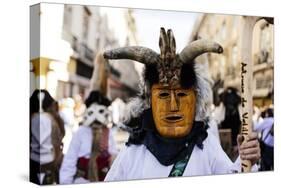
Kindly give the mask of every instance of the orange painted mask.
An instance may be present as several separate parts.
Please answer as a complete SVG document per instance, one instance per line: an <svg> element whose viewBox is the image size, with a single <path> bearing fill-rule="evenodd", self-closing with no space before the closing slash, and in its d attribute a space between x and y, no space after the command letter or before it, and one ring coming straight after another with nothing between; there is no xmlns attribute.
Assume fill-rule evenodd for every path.
<svg viewBox="0 0 281 188"><path fill-rule="evenodd" d="M161 136L169 138L179 138L188 135L192 128L193 123L195 114L196 98L195 91L193 88L185 89L178 85L176 86L165 86L162 84L153 84L151 93L152 97L152 108L153 118L156 125L156 129Z"/></svg>

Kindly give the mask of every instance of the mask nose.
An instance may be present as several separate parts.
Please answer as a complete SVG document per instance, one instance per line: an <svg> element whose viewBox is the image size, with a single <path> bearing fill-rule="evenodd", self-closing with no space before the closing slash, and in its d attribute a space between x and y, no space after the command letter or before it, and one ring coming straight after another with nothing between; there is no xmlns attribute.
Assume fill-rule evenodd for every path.
<svg viewBox="0 0 281 188"><path fill-rule="evenodd" d="M171 111L178 111L179 109L177 101L175 94L175 92L173 91L171 91L171 107L170 105Z"/></svg>

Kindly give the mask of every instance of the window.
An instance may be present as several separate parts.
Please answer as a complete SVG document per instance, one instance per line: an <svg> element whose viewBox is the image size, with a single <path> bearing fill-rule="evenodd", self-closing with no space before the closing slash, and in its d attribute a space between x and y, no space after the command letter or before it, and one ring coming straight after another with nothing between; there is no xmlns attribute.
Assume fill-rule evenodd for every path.
<svg viewBox="0 0 281 188"><path fill-rule="evenodd" d="M232 55L231 53L232 59L232 65L234 65L235 66L238 62L238 49L236 44L235 44L232 49Z"/></svg>
<svg viewBox="0 0 281 188"><path fill-rule="evenodd" d="M225 76L225 72L226 66L225 68L226 62L226 57L222 55L220 59L219 71L222 76L223 74L223 78Z"/></svg>
<svg viewBox="0 0 281 188"><path fill-rule="evenodd" d="M273 83L272 80L272 76L268 75L267 76L263 76L257 77L256 82L256 89L259 89L272 88Z"/></svg>
<svg viewBox="0 0 281 188"><path fill-rule="evenodd" d="M237 16L233 16L232 25L232 29L233 27L232 31L234 36L238 35L237 34L237 31L239 27L238 23L239 25L239 17Z"/></svg>
<svg viewBox="0 0 281 188"><path fill-rule="evenodd" d="M84 7L83 18L83 26L82 24L83 29L82 33L82 37L84 41L87 41L88 37L89 29L89 25L91 14L90 10L86 7Z"/></svg>
<svg viewBox="0 0 281 188"><path fill-rule="evenodd" d="M221 40L222 38L221 42L222 41L226 40L227 30L226 26L226 22L224 21L222 25L221 32Z"/></svg>
<svg viewBox="0 0 281 188"><path fill-rule="evenodd" d="M239 21L238 18L240 17L236 16L233 16L233 28L235 31L238 27L238 23Z"/></svg>
<svg viewBox="0 0 281 188"><path fill-rule="evenodd" d="M268 48L270 45L271 40L269 39L271 38L269 28L267 23L265 26L261 28L260 44L260 48L261 50L268 49Z"/></svg>
<svg viewBox="0 0 281 188"><path fill-rule="evenodd" d="M260 46L259 59L260 63L264 63L264 62L268 63L273 61L273 28L269 24L265 23L261 26L260 37Z"/></svg>
<svg viewBox="0 0 281 188"><path fill-rule="evenodd" d="M64 5L64 18L63 22L64 28L66 31L70 31L71 27L72 17L72 6L70 5Z"/></svg>

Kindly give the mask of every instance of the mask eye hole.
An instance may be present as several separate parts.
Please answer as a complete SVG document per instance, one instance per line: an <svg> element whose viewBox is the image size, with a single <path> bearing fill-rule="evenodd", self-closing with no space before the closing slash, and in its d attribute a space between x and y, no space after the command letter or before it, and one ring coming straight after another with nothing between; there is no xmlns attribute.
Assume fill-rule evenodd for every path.
<svg viewBox="0 0 281 188"><path fill-rule="evenodd" d="M178 97L182 97L187 96L187 93L185 92L178 92L177 95Z"/></svg>
<svg viewBox="0 0 281 188"><path fill-rule="evenodd" d="M162 98L166 98L170 96L169 92L167 91L162 91L159 93L159 97Z"/></svg>
<svg viewBox="0 0 281 188"><path fill-rule="evenodd" d="M104 111L104 109L100 109L99 112L99 113L103 113Z"/></svg>

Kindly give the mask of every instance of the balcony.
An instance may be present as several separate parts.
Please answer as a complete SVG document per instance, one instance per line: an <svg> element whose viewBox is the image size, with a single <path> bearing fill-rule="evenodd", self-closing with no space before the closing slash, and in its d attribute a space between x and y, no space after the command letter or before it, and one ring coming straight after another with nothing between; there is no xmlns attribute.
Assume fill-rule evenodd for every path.
<svg viewBox="0 0 281 188"><path fill-rule="evenodd" d="M82 56L89 61L90 61L90 64L92 64L94 56L94 54L93 50L92 50L89 48L88 47L86 44L82 43L81 43L80 47L80 51Z"/></svg>
<svg viewBox="0 0 281 188"><path fill-rule="evenodd" d="M88 65L92 66L93 62L92 64L94 57L94 51L88 47L85 43L79 42L76 37L73 37L72 43L72 47L73 49L76 53L74 54L76 54L75 58L79 59L84 63Z"/></svg>

